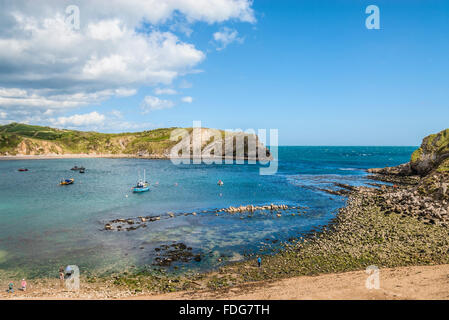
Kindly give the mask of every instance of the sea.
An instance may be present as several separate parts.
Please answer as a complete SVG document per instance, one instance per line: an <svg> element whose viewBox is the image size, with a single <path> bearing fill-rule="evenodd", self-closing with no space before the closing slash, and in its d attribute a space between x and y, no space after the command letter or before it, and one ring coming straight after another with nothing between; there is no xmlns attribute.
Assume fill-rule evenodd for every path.
<svg viewBox="0 0 449 320"><path fill-rule="evenodd" d="M282 247L282 243L303 236L328 224L345 204L345 197L328 194L321 190L336 188L335 184L364 185L374 182L367 178L366 168L392 166L407 162L416 147L319 147L285 146L279 148L278 171L272 175L260 175L260 164L174 164L169 160L85 158L81 159L21 160L0 160L0 272L31 278L57 275L60 266L77 265L84 274L100 275L137 270L154 270L160 268L155 262L162 252L157 248L183 242L196 255L200 255L201 260L175 261L167 268L167 272L181 273L213 270L227 263L244 260L256 255L273 254ZM249 204L261 206L272 204L283 204L300 208L281 215L263 213L215 214L218 209ZM129 231L108 231L103 228L110 220L154 216L167 217L168 212L174 213L176 217L147 223L147 227ZM151 191L138 194L132 193L132 188L145 171ZM59 181L74 177L74 185L60 186ZM85 174L70 170L74 165L86 167ZM224 186L217 186L217 180L223 180ZM18 168L27 168L28 172L19 172Z"/></svg>

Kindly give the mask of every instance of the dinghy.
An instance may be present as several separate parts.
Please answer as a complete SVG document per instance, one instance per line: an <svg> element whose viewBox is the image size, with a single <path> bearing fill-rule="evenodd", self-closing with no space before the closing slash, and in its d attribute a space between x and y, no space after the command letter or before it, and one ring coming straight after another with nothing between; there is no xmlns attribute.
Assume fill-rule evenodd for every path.
<svg viewBox="0 0 449 320"><path fill-rule="evenodd" d="M84 170L86 169L84 167L80 167L74 166L74 167L69 170L77 171Z"/></svg>
<svg viewBox="0 0 449 320"><path fill-rule="evenodd" d="M66 179L61 181L60 184L61 185L69 185L74 183L74 179L73 178L71 179Z"/></svg>

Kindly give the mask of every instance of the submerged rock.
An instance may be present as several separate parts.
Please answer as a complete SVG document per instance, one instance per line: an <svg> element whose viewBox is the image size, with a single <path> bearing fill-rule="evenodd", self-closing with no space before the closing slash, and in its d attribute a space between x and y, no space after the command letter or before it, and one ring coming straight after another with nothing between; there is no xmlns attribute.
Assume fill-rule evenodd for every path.
<svg viewBox="0 0 449 320"><path fill-rule="evenodd" d="M192 252L192 248L187 246L183 243L176 243L176 242L169 245L162 245L158 248L153 249L159 254L163 257L156 257L153 265L164 266L169 266L175 262L189 262L200 254L194 255Z"/></svg>

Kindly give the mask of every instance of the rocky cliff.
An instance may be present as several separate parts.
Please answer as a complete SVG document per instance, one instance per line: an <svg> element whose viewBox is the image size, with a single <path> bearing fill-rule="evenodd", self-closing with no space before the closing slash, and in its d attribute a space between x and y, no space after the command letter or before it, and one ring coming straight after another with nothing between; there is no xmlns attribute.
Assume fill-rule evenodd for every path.
<svg viewBox="0 0 449 320"><path fill-rule="evenodd" d="M420 147L411 156L410 162L394 167L369 169L368 172L384 175L409 176L418 176L419 181L416 189L420 194L430 196L437 199L449 199L449 128L436 134L430 135L424 138Z"/></svg>

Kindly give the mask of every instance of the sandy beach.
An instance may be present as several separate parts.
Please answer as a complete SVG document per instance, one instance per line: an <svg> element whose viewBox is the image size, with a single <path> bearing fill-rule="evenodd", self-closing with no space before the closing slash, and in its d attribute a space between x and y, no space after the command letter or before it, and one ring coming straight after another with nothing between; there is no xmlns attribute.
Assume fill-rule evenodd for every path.
<svg viewBox="0 0 449 320"><path fill-rule="evenodd" d="M398 299L449 299L449 265L440 265L436 266L423 266L380 269L380 289L367 289L365 285L368 274L364 271L360 271L314 276L295 277L273 282L262 282L230 289L226 293L206 291L192 294L187 292L181 292L151 296L137 296L136 299L208 299L277 300L342 299L346 300L359 299L393 300Z"/></svg>
<svg viewBox="0 0 449 320"><path fill-rule="evenodd" d="M434 266L417 266L380 269L380 289L367 289L365 283L368 275L364 270L358 271L311 276L294 277L276 281L266 281L244 284L224 290L207 290L185 291L163 294L133 294L126 290L120 291L117 287L107 288L101 288L102 292L97 291L99 286L81 282L81 291L77 293L65 292L58 288L58 280L42 285L29 281L30 288L26 293L19 291L8 295L3 289L0 295L0 299L135 299L180 300L211 299L274 300L343 299L357 300L362 299L374 300L449 299L449 265L438 265Z"/></svg>

